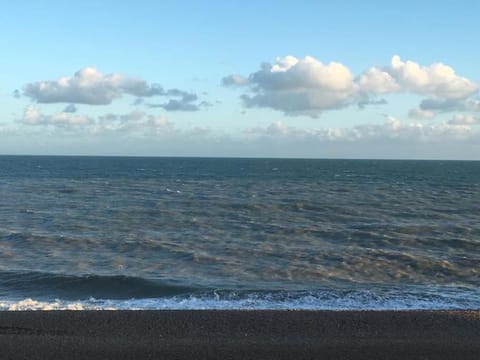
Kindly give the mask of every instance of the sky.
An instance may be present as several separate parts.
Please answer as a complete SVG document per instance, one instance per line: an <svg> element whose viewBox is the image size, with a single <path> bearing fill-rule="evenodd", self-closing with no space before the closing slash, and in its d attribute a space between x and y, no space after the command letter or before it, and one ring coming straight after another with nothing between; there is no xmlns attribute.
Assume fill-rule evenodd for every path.
<svg viewBox="0 0 480 360"><path fill-rule="evenodd" d="M66 155L194 156L337 158L449 159L480 160L480 57L478 16L480 5L478 0L436 1L424 0L395 2L371 1L190 1L105 0L59 1L24 0L15 2L0 0L0 154Z"/></svg>

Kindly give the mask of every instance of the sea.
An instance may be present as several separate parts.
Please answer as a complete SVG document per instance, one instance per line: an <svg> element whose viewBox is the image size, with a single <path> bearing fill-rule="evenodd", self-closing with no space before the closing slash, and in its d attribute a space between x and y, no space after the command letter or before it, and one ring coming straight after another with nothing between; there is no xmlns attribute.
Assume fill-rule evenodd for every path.
<svg viewBox="0 0 480 360"><path fill-rule="evenodd" d="M0 156L0 310L97 309L363 309L368 310L399 309L480 309L480 162L452 161L350 160L206 158Z"/></svg>

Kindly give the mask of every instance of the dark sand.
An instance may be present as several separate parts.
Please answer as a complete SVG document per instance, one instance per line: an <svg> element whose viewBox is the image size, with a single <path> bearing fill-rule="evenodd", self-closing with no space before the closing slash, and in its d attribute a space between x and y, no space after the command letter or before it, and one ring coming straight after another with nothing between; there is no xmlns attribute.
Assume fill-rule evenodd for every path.
<svg viewBox="0 0 480 360"><path fill-rule="evenodd" d="M480 359L480 311L48 311L32 311L28 312L0 312L0 359L244 359L453 359L457 360Z"/></svg>

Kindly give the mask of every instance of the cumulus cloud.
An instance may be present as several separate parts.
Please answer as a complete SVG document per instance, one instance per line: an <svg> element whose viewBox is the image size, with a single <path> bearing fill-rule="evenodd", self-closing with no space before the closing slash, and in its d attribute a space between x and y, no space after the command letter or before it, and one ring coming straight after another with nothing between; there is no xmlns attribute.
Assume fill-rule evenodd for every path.
<svg viewBox="0 0 480 360"><path fill-rule="evenodd" d="M428 111L428 110L438 112L466 111L467 112L480 112L480 99L435 99L429 98L423 100L420 104L420 109Z"/></svg>
<svg viewBox="0 0 480 360"><path fill-rule="evenodd" d="M374 142L379 141L384 142L393 141L409 143L424 142L437 142L445 140L454 140L465 139L472 135L472 123L466 124L470 120L435 124L414 123L410 122L403 122L392 116L385 115L386 120L380 124L363 124L348 128L334 127L315 129L302 129L286 125L285 123L279 121L271 124L265 127L250 128L245 131L246 135L260 137L294 140L297 141L306 142Z"/></svg>
<svg viewBox="0 0 480 360"><path fill-rule="evenodd" d="M427 67L422 66L412 61L402 61L398 54L392 57L391 66L388 70L405 89L413 92L430 96L436 99L443 99L447 100L464 99L478 91L478 86L473 81L457 75L452 67L446 65L441 63L435 63Z"/></svg>
<svg viewBox="0 0 480 360"><path fill-rule="evenodd" d="M157 84L149 84L143 79L128 77L118 73L104 74L92 67L88 67L78 71L71 77L63 77L53 81L42 81L26 84L23 89L23 94L38 103L70 103L72 107L76 104L101 105L107 105L112 103L112 101L125 95L135 96L134 106L142 103L144 99L156 96L171 97L166 103L150 105L153 107L161 107L168 111L197 111L202 107L194 102L199 99L196 94L177 89L170 89L166 90Z"/></svg>
<svg viewBox="0 0 480 360"><path fill-rule="evenodd" d="M66 128L77 127L81 127L92 124L94 122L92 118L84 115L74 115L70 113L66 112L61 112L51 115L47 115L41 114L39 110L34 106L28 106L25 110L23 116L20 120L20 122L26 125L35 126L41 126L39 125L47 126L51 125L52 126Z"/></svg>
<svg viewBox="0 0 480 360"><path fill-rule="evenodd" d="M245 108L266 107L281 111L288 115L307 115L315 117L327 110L337 109L356 104L361 108L367 105L378 105L386 103L384 99L377 100L376 96L403 92L407 92L429 97L420 105L420 109L412 111L412 116L426 116L437 113L431 107L433 102L439 106L455 104L448 109L458 109L459 104L470 108L478 105L469 98L478 92L478 85L469 79L457 75L452 67L441 63L435 63L429 66L423 66L412 61L402 61L400 56L394 55L389 66L379 67L372 67L355 78L346 65L335 62L325 64L310 56L301 59L291 56L277 59L274 64L263 63L260 69L246 77L236 74L222 78L223 86L241 86L248 87L250 91L241 95ZM433 112L420 114L420 110Z"/></svg>
<svg viewBox="0 0 480 360"><path fill-rule="evenodd" d="M222 85L227 86L232 86L236 85L241 86L248 84L248 78L246 78L240 75L236 74L232 74L222 79Z"/></svg>
<svg viewBox="0 0 480 360"><path fill-rule="evenodd" d="M309 56L299 60L291 55L284 58L279 58L274 65L264 64L260 70L250 75L247 82L254 94L245 94L241 97L246 107L268 107L282 111L289 115L304 115L317 116L321 111L341 108L352 102L352 97L355 92L355 88L352 74L348 68L342 64L334 62L325 64ZM223 81L226 86L234 82L237 86L245 82L239 78L228 78Z"/></svg>
<svg viewBox="0 0 480 360"><path fill-rule="evenodd" d="M179 100L175 99L170 99L167 103L155 105L149 105L155 107L160 107L168 111L197 111L201 108L196 104L194 104L190 102L185 101L182 99Z"/></svg>
<svg viewBox="0 0 480 360"><path fill-rule="evenodd" d="M135 110L126 114L116 114L110 113L99 117L93 133L99 134L106 133L134 133L155 134L161 132L169 132L173 130L173 126L165 117L149 114L140 110Z"/></svg>
<svg viewBox="0 0 480 360"><path fill-rule="evenodd" d="M425 110L421 108L417 108L415 109L411 109L408 114L409 118L418 119L432 119L436 116L436 112L429 110Z"/></svg>
<svg viewBox="0 0 480 360"><path fill-rule="evenodd" d="M403 89L402 88L395 78L387 71L375 67L374 66L360 75L356 82L358 86L359 91L366 93L377 94L385 94L399 92Z"/></svg>
<svg viewBox="0 0 480 360"><path fill-rule="evenodd" d="M442 63L435 63L429 66L424 66L412 61L402 61L398 55L392 56L391 65L381 69L375 68L370 69L367 73L380 72L390 79L394 80L398 87L389 92L388 87L383 87L384 93L403 91L427 96L427 99L422 100L418 109L412 109L409 114L410 117L415 118L432 119L438 112L467 110L475 106L469 98L478 92L478 85L474 82L464 77L457 75L453 68Z"/></svg>
<svg viewBox="0 0 480 360"><path fill-rule="evenodd" d="M99 135L117 133L126 133L131 134L135 133L152 134L163 132L173 131L173 127L165 117L148 114L139 110L135 110L125 114L120 114L108 113L104 115L96 117L92 117L84 115L77 115L64 111L48 115L42 114L37 107L31 105L26 107L22 117L19 119L19 123L31 127L42 127L56 130Z"/></svg>
<svg viewBox="0 0 480 360"><path fill-rule="evenodd" d="M480 125L480 117L469 114L468 115L464 114L456 114L452 119L448 121L448 124L452 125L467 126Z"/></svg>
<svg viewBox="0 0 480 360"><path fill-rule="evenodd" d="M480 99L468 99L463 102L463 107L464 111L476 112L480 112Z"/></svg>
<svg viewBox="0 0 480 360"><path fill-rule="evenodd" d="M383 98L377 100L373 99L368 99L368 98L364 100L360 100L357 104L360 109L364 109L367 106L384 105L388 104L387 100Z"/></svg>
<svg viewBox="0 0 480 360"><path fill-rule="evenodd" d="M73 77L63 77L53 81L42 81L26 84L23 89L24 94L39 103L67 103L97 105L108 105L115 99L127 94L139 97L147 97L164 94L164 90L157 84L150 85L141 79L126 77L119 73L104 74L92 67L87 67L76 72Z"/></svg>
<svg viewBox="0 0 480 360"><path fill-rule="evenodd" d="M164 94L167 96L174 97L165 103L157 104L148 104L149 107L154 108L162 108L167 111L198 111L208 103L203 101L197 104L198 96L194 93L187 92L177 89L170 89Z"/></svg>
<svg viewBox="0 0 480 360"><path fill-rule="evenodd" d="M292 126L287 122L278 121L265 126L246 129L243 134L221 134L208 128L178 129L164 117L152 114L138 109L124 114L110 113L99 116L82 118L75 114L62 112L50 115L42 114L37 106L28 106L19 124L14 124L17 128L0 124L0 131L4 137L11 136L13 141L17 141L13 136L17 134L36 136L42 133L68 145L72 138L80 147L76 151L82 152L84 148L95 153L95 145L106 144L101 152L113 145L113 153L127 149L130 143L133 152L144 147L145 152L135 152L135 154L181 154L187 156L194 154L212 155L220 153L233 156L245 155L253 156L344 157L395 157L452 158L465 156L460 153L454 153L451 149L462 149L470 153L472 158L477 158L480 135L480 125L477 117L460 115L453 117L449 122L436 123L420 121L403 121L385 114L385 121L372 124L367 123L351 127L322 127L306 129Z"/></svg>
<svg viewBox="0 0 480 360"><path fill-rule="evenodd" d="M161 116L157 116L149 115L148 118L148 123L150 126L151 127L157 129L161 129L166 128L171 126L171 125L167 119L166 117Z"/></svg>

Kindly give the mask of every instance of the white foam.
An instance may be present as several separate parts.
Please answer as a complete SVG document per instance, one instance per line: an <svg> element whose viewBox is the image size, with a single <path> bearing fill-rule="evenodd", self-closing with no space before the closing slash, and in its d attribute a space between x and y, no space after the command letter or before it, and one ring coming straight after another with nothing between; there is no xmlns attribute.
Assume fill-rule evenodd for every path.
<svg viewBox="0 0 480 360"><path fill-rule="evenodd" d="M15 301L0 301L0 310L16 311L29 310L86 310L84 304L80 302L72 302L70 303L57 300L48 302L49 301L39 301L28 298L23 300Z"/></svg>
<svg viewBox="0 0 480 360"><path fill-rule="evenodd" d="M202 296L136 299L123 300L101 299L90 298L86 300L72 301L58 299L49 301L29 298L23 299L0 299L0 310L7 311L32 310L208 310L212 309L225 310L243 309L248 310L278 309L293 310L438 310L465 309L480 309L480 298L478 294L466 298L461 295L447 298L439 295L420 298L414 295L402 294L394 294L390 296L379 296L368 292L356 291L340 296L309 294L304 294L300 296L280 297L275 294L251 294L244 296L239 296L234 293L224 294L215 293Z"/></svg>

